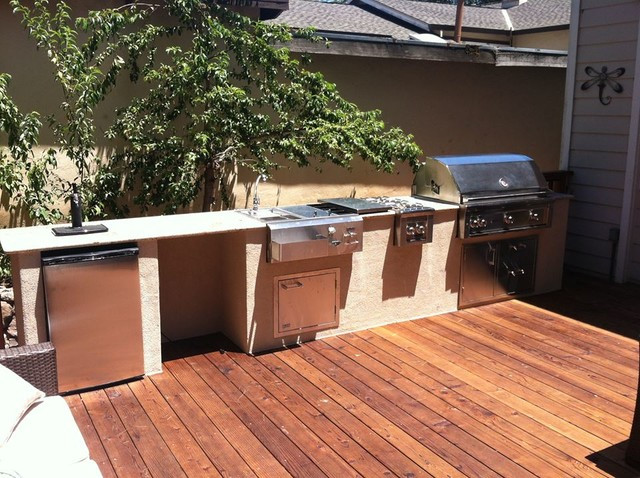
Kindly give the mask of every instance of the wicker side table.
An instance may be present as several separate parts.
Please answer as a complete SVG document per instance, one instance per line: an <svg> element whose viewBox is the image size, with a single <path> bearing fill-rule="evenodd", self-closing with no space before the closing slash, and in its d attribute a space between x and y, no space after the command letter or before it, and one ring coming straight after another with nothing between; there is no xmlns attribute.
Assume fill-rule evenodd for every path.
<svg viewBox="0 0 640 478"><path fill-rule="evenodd" d="M44 343L14 347L0 350L0 363L14 372L43 392L48 396L58 394L57 371L55 349L49 341Z"/></svg>

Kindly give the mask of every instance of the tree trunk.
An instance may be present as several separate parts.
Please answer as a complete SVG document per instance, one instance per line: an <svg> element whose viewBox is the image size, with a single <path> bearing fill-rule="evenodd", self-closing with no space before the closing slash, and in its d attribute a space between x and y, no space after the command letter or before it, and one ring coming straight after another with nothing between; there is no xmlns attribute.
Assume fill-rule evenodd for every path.
<svg viewBox="0 0 640 478"><path fill-rule="evenodd" d="M215 186L217 179L213 165L211 163L207 165L204 174L204 186L203 193L202 212L207 212L211 211L215 200Z"/></svg>

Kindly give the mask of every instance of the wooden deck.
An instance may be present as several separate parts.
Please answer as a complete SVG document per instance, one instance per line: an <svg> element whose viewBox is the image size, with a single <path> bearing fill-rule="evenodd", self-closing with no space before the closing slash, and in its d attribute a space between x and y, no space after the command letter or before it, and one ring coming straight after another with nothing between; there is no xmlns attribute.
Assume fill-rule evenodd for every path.
<svg viewBox="0 0 640 478"><path fill-rule="evenodd" d="M510 477L638 477L640 473L624 466L623 458L633 412L638 374L638 345L636 339L640 324L636 309L640 300L640 286L614 286L578 276L569 277L564 291L523 301L510 301L312 342L295 348L253 357L233 351L222 336L175 344L166 349L165 373L126 384L66 397L89 446L105 477L255 476L266 477L359 476Z"/></svg>

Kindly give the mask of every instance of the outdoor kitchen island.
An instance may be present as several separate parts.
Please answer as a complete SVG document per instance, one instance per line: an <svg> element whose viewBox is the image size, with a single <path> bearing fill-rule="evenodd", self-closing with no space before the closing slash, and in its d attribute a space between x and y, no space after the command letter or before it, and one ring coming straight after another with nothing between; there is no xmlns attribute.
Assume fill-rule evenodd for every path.
<svg viewBox="0 0 640 478"><path fill-rule="evenodd" d="M104 221L109 232L75 236L55 237L49 225L0 231L0 243L11 258L20 339L22 343L40 343L48 339L41 261L41 252L61 249L135 242L139 249L144 369L146 374L159 373L162 368L161 343L218 332L223 333L245 352L254 353L316 338L453 311L458 308L462 242L457 236L458 206L434 201L423 202L434 209L432 241L426 244L398 247L393 244L394 213L390 211L362 215L363 235L361 252L285 262L267 262L267 225L247 215L232 211ZM305 276L333 272L339 285L336 296L340 322L325 330L288 334L274 334L274 281L292 279L295 288L297 275ZM538 252L534 294L560 289L568 197L560 197L555 201L552 225L538 231ZM527 236L526 230L506 233L505 238Z"/></svg>

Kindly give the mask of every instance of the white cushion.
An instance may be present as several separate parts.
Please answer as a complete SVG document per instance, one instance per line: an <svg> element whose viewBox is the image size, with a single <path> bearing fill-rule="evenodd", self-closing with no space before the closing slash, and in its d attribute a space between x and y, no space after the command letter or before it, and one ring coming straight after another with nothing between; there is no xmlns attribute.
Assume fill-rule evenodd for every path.
<svg viewBox="0 0 640 478"><path fill-rule="evenodd" d="M12 371L4 366L0 365L0 403L2 407L0 411L0 449L5 444L11 435L16 425L21 419L26 411L36 402L44 397L44 393L33 386Z"/></svg>
<svg viewBox="0 0 640 478"><path fill-rule="evenodd" d="M64 399L59 396L45 398L33 406L18 424L10 438L0 450L0 463L4 463L6 468L15 469L22 477L41 476L53 476L50 470L60 470L89 459L89 451L71 413Z"/></svg>
<svg viewBox="0 0 640 478"><path fill-rule="evenodd" d="M50 468L45 463L40 467L33 467L25 474L9 468L4 469L2 461L0 463L0 478L41 478L45 477L50 478L103 478L98 465L92 460L87 460L57 469Z"/></svg>

